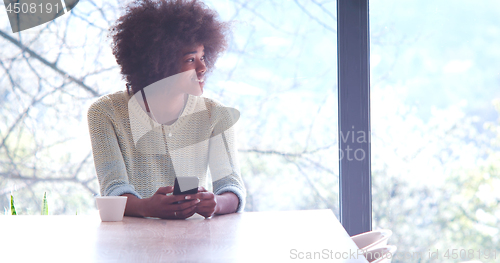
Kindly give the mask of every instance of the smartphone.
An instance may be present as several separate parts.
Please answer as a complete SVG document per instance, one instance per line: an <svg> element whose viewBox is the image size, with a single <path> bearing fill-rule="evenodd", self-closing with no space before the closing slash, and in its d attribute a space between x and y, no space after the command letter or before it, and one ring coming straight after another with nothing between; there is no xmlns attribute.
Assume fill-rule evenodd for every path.
<svg viewBox="0 0 500 263"><path fill-rule="evenodd" d="M198 193L198 187L199 181L198 177L177 177L175 178L173 195L179 195L194 194Z"/></svg>

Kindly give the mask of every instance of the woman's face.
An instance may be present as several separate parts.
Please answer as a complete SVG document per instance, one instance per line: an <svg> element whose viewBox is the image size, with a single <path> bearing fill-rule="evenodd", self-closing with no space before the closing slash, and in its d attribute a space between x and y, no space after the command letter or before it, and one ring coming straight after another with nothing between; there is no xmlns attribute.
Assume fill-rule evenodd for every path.
<svg viewBox="0 0 500 263"><path fill-rule="evenodd" d="M200 96L203 92L204 80L204 75L207 69L206 67L205 60L204 48L203 44L198 46L193 48L185 48L181 51L182 53L180 62L181 66L180 73L185 71L194 70L196 74L197 78L192 80L199 83L200 89L200 94L192 94Z"/></svg>

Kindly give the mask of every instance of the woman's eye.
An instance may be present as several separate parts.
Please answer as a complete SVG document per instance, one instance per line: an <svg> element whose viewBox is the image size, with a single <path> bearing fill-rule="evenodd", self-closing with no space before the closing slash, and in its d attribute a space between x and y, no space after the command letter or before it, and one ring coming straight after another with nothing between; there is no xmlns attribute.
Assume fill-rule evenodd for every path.
<svg viewBox="0 0 500 263"><path fill-rule="evenodd" d="M186 61L187 62L194 62L194 58L191 58Z"/></svg>
<svg viewBox="0 0 500 263"><path fill-rule="evenodd" d="M201 59L202 61L205 60L205 56L202 56Z"/></svg>

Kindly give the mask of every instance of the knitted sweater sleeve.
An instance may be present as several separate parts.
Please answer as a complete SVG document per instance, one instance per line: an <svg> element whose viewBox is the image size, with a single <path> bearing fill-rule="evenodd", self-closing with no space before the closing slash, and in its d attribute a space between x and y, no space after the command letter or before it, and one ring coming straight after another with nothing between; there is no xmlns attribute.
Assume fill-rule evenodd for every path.
<svg viewBox="0 0 500 263"><path fill-rule="evenodd" d="M213 182L213 190L214 194L221 194L227 192L232 192L239 198L239 204L236 212L240 212L244 210L246 199L246 190L241 176L236 146L234 125L232 125L232 119L228 115L232 114L227 112L224 107L217 105L215 111L212 103L212 108L211 112L214 113L215 122L214 126L215 136L211 137L209 144L209 166ZM217 132L218 129L225 130L221 133Z"/></svg>
<svg viewBox="0 0 500 263"><path fill-rule="evenodd" d="M94 162L100 187L100 192L102 196L118 196L127 193L133 194L139 198L142 198L135 190L133 185L129 183L127 172L122 153L118 141L117 132L119 129L116 122L113 117L114 113L111 103L105 96L92 105L88 112L88 122L93 154Z"/></svg>

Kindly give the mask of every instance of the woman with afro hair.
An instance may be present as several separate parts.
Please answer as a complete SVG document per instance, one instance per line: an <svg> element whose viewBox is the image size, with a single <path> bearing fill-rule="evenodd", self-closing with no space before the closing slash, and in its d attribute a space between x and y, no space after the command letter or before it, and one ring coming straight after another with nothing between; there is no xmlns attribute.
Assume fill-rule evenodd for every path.
<svg viewBox="0 0 500 263"><path fill-rule="evenodd" d="M235 143L235 134L233 125L239 114L236 110L228 108L213 100L201 97L206 79L206 73L212 69L218 57L227 47L226 37L229 31L229 24L218 20L218 14L197 0L141 0L130 3L125 12L110 29L113 53L127 83L125 90L103 96L91 105L87 113L95 166L102 196L127 196L125 216L154 217L173 219L185 219L197 213L207 218L216 215L244 211L246 191L240 173ZM172 195L175 177L198 177L198 193Z"/></svg>

